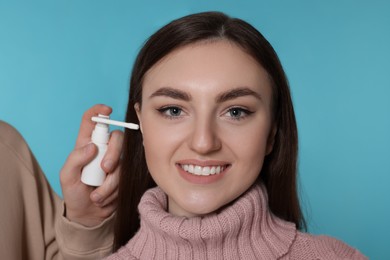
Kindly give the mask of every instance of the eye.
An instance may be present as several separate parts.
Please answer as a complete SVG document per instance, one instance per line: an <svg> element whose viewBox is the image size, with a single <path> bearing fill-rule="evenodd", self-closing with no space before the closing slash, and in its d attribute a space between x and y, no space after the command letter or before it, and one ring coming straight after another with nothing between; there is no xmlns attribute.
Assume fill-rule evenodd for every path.
<svg viewBox="0 0 390 260"><path fill-rule="evenodd" d="M246 109L239 107L235 107L228 109L229 110L225 113L225 117L226 116L230 117L235 120L240 120L245 118L253 113L253 112L250 111Z"/></svg>
<svg viewBox="0 0 390 260"><path fill-rule="evenodd" d="M229 113L231 117L238 117L242 116L243 112L242 109L237 108L233 108L229 110Z"/></svg>
<svg viewBox="0 0 390 260"><path fill-rule="evenodd" d="M169 118L172 118L181 116L183 111L181 108L174 106L170 106L168 107L164 107L157 109L161 114Z"/></svg>

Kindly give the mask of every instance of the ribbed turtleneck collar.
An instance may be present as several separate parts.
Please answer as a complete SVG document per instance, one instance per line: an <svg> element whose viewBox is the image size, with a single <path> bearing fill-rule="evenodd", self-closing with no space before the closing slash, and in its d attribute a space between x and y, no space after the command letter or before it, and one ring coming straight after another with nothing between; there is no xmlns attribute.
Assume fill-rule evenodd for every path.
<svg viewBox="0 0 390 260"><path fill-rule="evenodd" d="M277 259L288 253L296 235L296 229L294 224L280 219L273 215L268 209L267 193L263 185L255 185L230 205L218 212L202 217L187 218L175 216L167 212L167 196L159 187L148 190L143 196L139 205L139 209L141 220L141 226L139 231L129 242L126 246L116 253L124 257L134 257L138 259L192 259L196 260L207 259L257 259Z"/></svg>

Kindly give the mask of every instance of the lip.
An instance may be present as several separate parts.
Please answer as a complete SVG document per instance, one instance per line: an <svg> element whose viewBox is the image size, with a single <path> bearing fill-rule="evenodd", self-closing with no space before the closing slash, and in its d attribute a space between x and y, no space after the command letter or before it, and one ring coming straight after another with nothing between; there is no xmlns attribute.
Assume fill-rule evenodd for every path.
<svg viewBox="0 0 390 260"><path fill-rule="evenodd" d="M218 181L222 179L229 170L231 168L231 164L227 162L223 161L210 160L206 161L192 160L183 160L176 163L176 166L181 177L187 181L193 184L198 184L202 185L211 184ZM226 166L223 172L216 174L206 176L202 175L200 176L191 174L191 173L184 171L184 170L181 166L181 165L189 164L196 165L204 167L209 166L220 166L224 165Z"/></svg>

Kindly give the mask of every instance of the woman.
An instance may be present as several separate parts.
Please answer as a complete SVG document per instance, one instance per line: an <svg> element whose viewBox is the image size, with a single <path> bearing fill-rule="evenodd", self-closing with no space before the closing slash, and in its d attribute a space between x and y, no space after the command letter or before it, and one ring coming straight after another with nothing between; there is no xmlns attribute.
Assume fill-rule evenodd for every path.
<svg viewBox="0 0 390 260"><path fill-rule="evenodd" d="M126 131L119 189L118 207L116 215L114 251L119 250L108 259L330 259L366 259L359 252L336 240L328 237L316 237L297 231L306 229L297 194L296 171L298 143L296 123L288 85L283 69L272 47L258 31L242 20L230 18L222 13L209 12L191 15L173 21L152 35L141 50L136 60L132 73L126 121L140 123L141 132Z"/></svg>

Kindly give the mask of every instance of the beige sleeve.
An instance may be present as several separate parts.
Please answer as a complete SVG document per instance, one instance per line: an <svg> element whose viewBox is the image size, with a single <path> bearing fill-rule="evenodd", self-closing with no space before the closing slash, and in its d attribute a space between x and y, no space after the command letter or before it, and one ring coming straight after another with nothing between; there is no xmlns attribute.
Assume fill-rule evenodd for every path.
<svg viewBox="0 0 390 260"><path fill-rule="evenodd" d="M81 225L70 221L62 215L57 219L55 228L56 230L58 244L65 259L101 259L111 253L113 244L113 223L114 215L107 219L98 226L90 228ZM65 209L63 204L62 209L62 213Z"/></svg>
<svg viewBox="0 0 390 260"><path fill-rule="evenodd" d="M63 217L63 202L51 188L40 167L23 138L14 128L0 120L0 205L1 209L0 216L0 254L2 259L29 259L33 260L70 259L98 259L110 253L113 239L113 216L97 227L87 228L69 221Z"/></svg>

